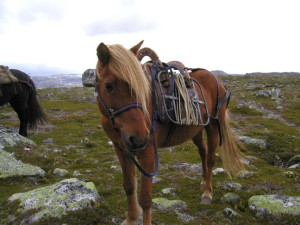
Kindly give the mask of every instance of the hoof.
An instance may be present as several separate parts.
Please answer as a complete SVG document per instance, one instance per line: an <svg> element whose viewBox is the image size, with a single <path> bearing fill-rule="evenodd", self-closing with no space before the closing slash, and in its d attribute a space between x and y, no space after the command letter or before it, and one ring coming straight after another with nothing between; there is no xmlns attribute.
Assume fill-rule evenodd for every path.
<svg viewBox="0 0 300 225"><path fill-rule="evenodd" d="M212 201L212 197L209 195L210 196L204 195L203 195L201 200L201 204L204 205L210 205Z"/></svg>

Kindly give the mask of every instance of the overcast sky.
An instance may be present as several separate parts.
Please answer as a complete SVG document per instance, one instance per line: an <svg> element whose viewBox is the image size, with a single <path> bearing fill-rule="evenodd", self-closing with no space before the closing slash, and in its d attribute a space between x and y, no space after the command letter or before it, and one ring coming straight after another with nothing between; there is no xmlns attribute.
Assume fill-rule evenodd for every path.
<svg viewBox="0 0 300 225"><path fill-rule="evenodd" d="M101 41L107 44L121 44L128 49L140 41L144 39L144 47L149 47L156 51L163 62L174 60L182 61L187 67L199 67L211 70L222 70L228 73L266 72L300 72L300 0L294 0L165 0L69 0L0 0L0 64L19 69L32 75L63 73L82 73L89 68L95 68L96 60L96 48Z"/></svg>

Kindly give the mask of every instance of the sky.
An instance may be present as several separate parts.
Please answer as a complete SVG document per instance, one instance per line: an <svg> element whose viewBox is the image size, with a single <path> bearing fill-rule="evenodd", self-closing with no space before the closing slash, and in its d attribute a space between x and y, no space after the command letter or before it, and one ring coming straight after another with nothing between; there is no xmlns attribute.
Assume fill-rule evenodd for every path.
<svg viewBox="0 0 300 225"><path fill-rule="evenodd" d="M180 61L188 67L204 68L210 70L222 70L227 73L241 74L253 72L300 72L300 0L147 0L0 0L0 64L22 70L30 75L48 75L62 73L74 73L81 74L87 69L95 67L97 61L96 48L101 41L107 44L120 44L127 48L131 47L144 39L143 47L149 47L155 51L163 62L168 62L174 60Z"/></svg>

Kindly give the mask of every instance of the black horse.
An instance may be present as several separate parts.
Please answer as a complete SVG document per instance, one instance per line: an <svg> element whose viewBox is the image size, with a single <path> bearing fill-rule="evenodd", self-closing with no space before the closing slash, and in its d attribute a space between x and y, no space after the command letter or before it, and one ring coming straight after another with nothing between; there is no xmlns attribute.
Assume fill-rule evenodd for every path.
<svg viewBox="0 0 300 225"><path fill-rule="evenodd" d="M19 82L6 84L2 84L0 87L2 91L2 96L0 96L0 106L9 103L18 115L20 121L19 134L26 137L27 135L27 128L36 128L38 122L42 123L47 119L38 101L36 88L31 78L25 73L21 71L13 69L10 69L13 75L18 78Z"/></svg>

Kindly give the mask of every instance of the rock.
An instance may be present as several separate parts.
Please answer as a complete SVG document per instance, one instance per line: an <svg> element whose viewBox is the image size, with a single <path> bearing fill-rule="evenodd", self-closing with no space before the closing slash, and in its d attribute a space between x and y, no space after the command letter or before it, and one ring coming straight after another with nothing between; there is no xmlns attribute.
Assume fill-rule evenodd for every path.
<svg viewBox="0 0 300 225"><path fill-rule="evenodd" d="M173 188L166 188L161 191L163 194L169 194L173 196L175 196L175 189Z"/></svg>
<svg viewBox="0 0 300 225"><path fill-rule="evenodd" d="M76 169L73 173L73 176L80 176L82 174L78 171Z"/></svg>
<svg viewBox="0 0 300 225"><path fill-rule="evenodd" d="M259 90L257 91L256 91L254 95L257 97L271 97L271 91L265 90Z"/></svg>
<svg viewBox="0 0 300 225"><path fill-rule="evenodd" d="M47 138L43 140L44 143L49 144L53 144L54 142L55 141L51 138Z"/></svg>
<svg viewBox="0 0 300 225"><path fill-rule="evenodd" d="M20 202L18 211L22 213L30 213L22 220L21 224L31 224L43 218L50 216L55 217L59 217L63 216L66 212L70 211L74 211L82 209L86 207L92 207L91 201L96 202L100 200L100 198L95 186L93 182L86 182L82 180L75 178L67 179L53 185L32 190L28 192L13 194L9 199L9 201L19 200ZM28 210L34 210L32 213Z"/></svg>
<svg viewBox="0 0 300 225"><path fill-rule="evenodd" d="M0 179L3 178L13 177L20 176L41 177L45 177L45 171L43 170L39 167L28 164L23 163L19 160L16 160L12 153L9 153L5 151L0 147Z"/></svg>
<svg viewBox="0 0 300 225"><path fill-rule="evenodd" d="M240 217L242 216L233 210L234 209L229 208L225 208L223 211L223 213L224 217L229 218L236 217Z"/></svg>
<svg viewBox="0 0 300 225"><path fill-rule="evenodd" d="M69 171L65 169L55 168L53 172L54 175L57 175L61 177L66 176L69 172Z"/></svg>
<svg viewBox="0 0 300 225"><path fill-rule="evenodd" d="M178 209L187 208L187 204L184 202L180 200L169 200L165 198L156 198L152 200L152 201L154 205L155 206L161 210L166 210L173 209L171 210Z"/></svg>
<svg viewBox="0 0 300 225"><path fill-rule="evenodd" d="M242 185L238 183L234 182L229 182L227 183L219 184L223 189L228 190L233 190L240 191L242 187Z"/></svg>
<svg viewBox="0 0 300 225"><path fill-rule="evenodd" d="M240 198L239 195L231 192L229 192L222 196L221 201L223 203L234 205L238 204L240 202Z"/></svg>
<svg viewBox="0 0 300 225"><path fill-rule="evenodd" d="M240 103L237 105L237 109L240 109L244 107L244 104Z"/></svg>
<svg viewBox="0 0 300 225"><path fill-rule="evenodd" d="M33 141L14 132L8 129L4 128L0 130L0 148L3 147L13 147L19 144L28 145L36 145Z"/></svg>
<svg viewBox="0 0 300 225"><path fill-rule="evenodd" d="M163 180L161 179L163 178L157 177L159 176L155 176L152 178L152 182L153 184L158 183Z"/></svg>
<svg viewBox="0 0 300 225"><path fill-rule="evenodd" d="M287 163L287 166L290 166L295 164L300 163L300 154L299 154L297 155L296 155L290 159Z"/></svg>
<svg viewBox="0 0 300 225"><path fill-rule="evenodd" d="M265 141L261 139L248 137L249 136L237 136L239 140L240 141L244 143L245 144L252 144L256 146L261 148L266 149L267 147L266 141Z"/></svg>
<svg viewBox="0 0 300 225"><path fill-rule="evenodd" d="M294 172L290 171L286 171L283 173L286 177L290 178L294 178L296 176Z"/></svg>
<svg viewBox="0 0 300 225"><path fill-rule="evenodd" d="M281 92L279 88L273 88L275 87L272 88L270 93L272 98L276 99L280 97L281 96Z"/></svg>
<svg viewBox="0 0 300 225"><path fill-rule="evenodd" d="M94 69L87 69L82 75L82 82L83 86L88 87L95 87L96 81L96 70Z"/></svg>
<svg viewBox="0 0 300 225"><path fill-rule="evenodd" d="M300 163L296 164L293 165L288 167L290 169L295 169L300 167Z"/></svg>
<svg viewBox="0 0 300 225"><path fill-rule="evenodd" d="M241 171L239 172L238 172L237 176L244 179L248 179L254 176L255 174L255 172L249 171Z"/></svg>
<svg viewBox="0 0 300 225"><path fill-rule="evenodd" d="M212 171L213 175L224 174L225 174L225 170L222 168L217 168Z"/></svg>
<svg viewBox="0 0 300 225"><path fill-rule="evenodd" d="M300 196L291 196L269 195L259 195L257 196L253 196L248 200L248 204L251 210L253 210L257 212L257 216L264 216L267 214L277 215L284 214L296 215L300 215Z"/></svg>

